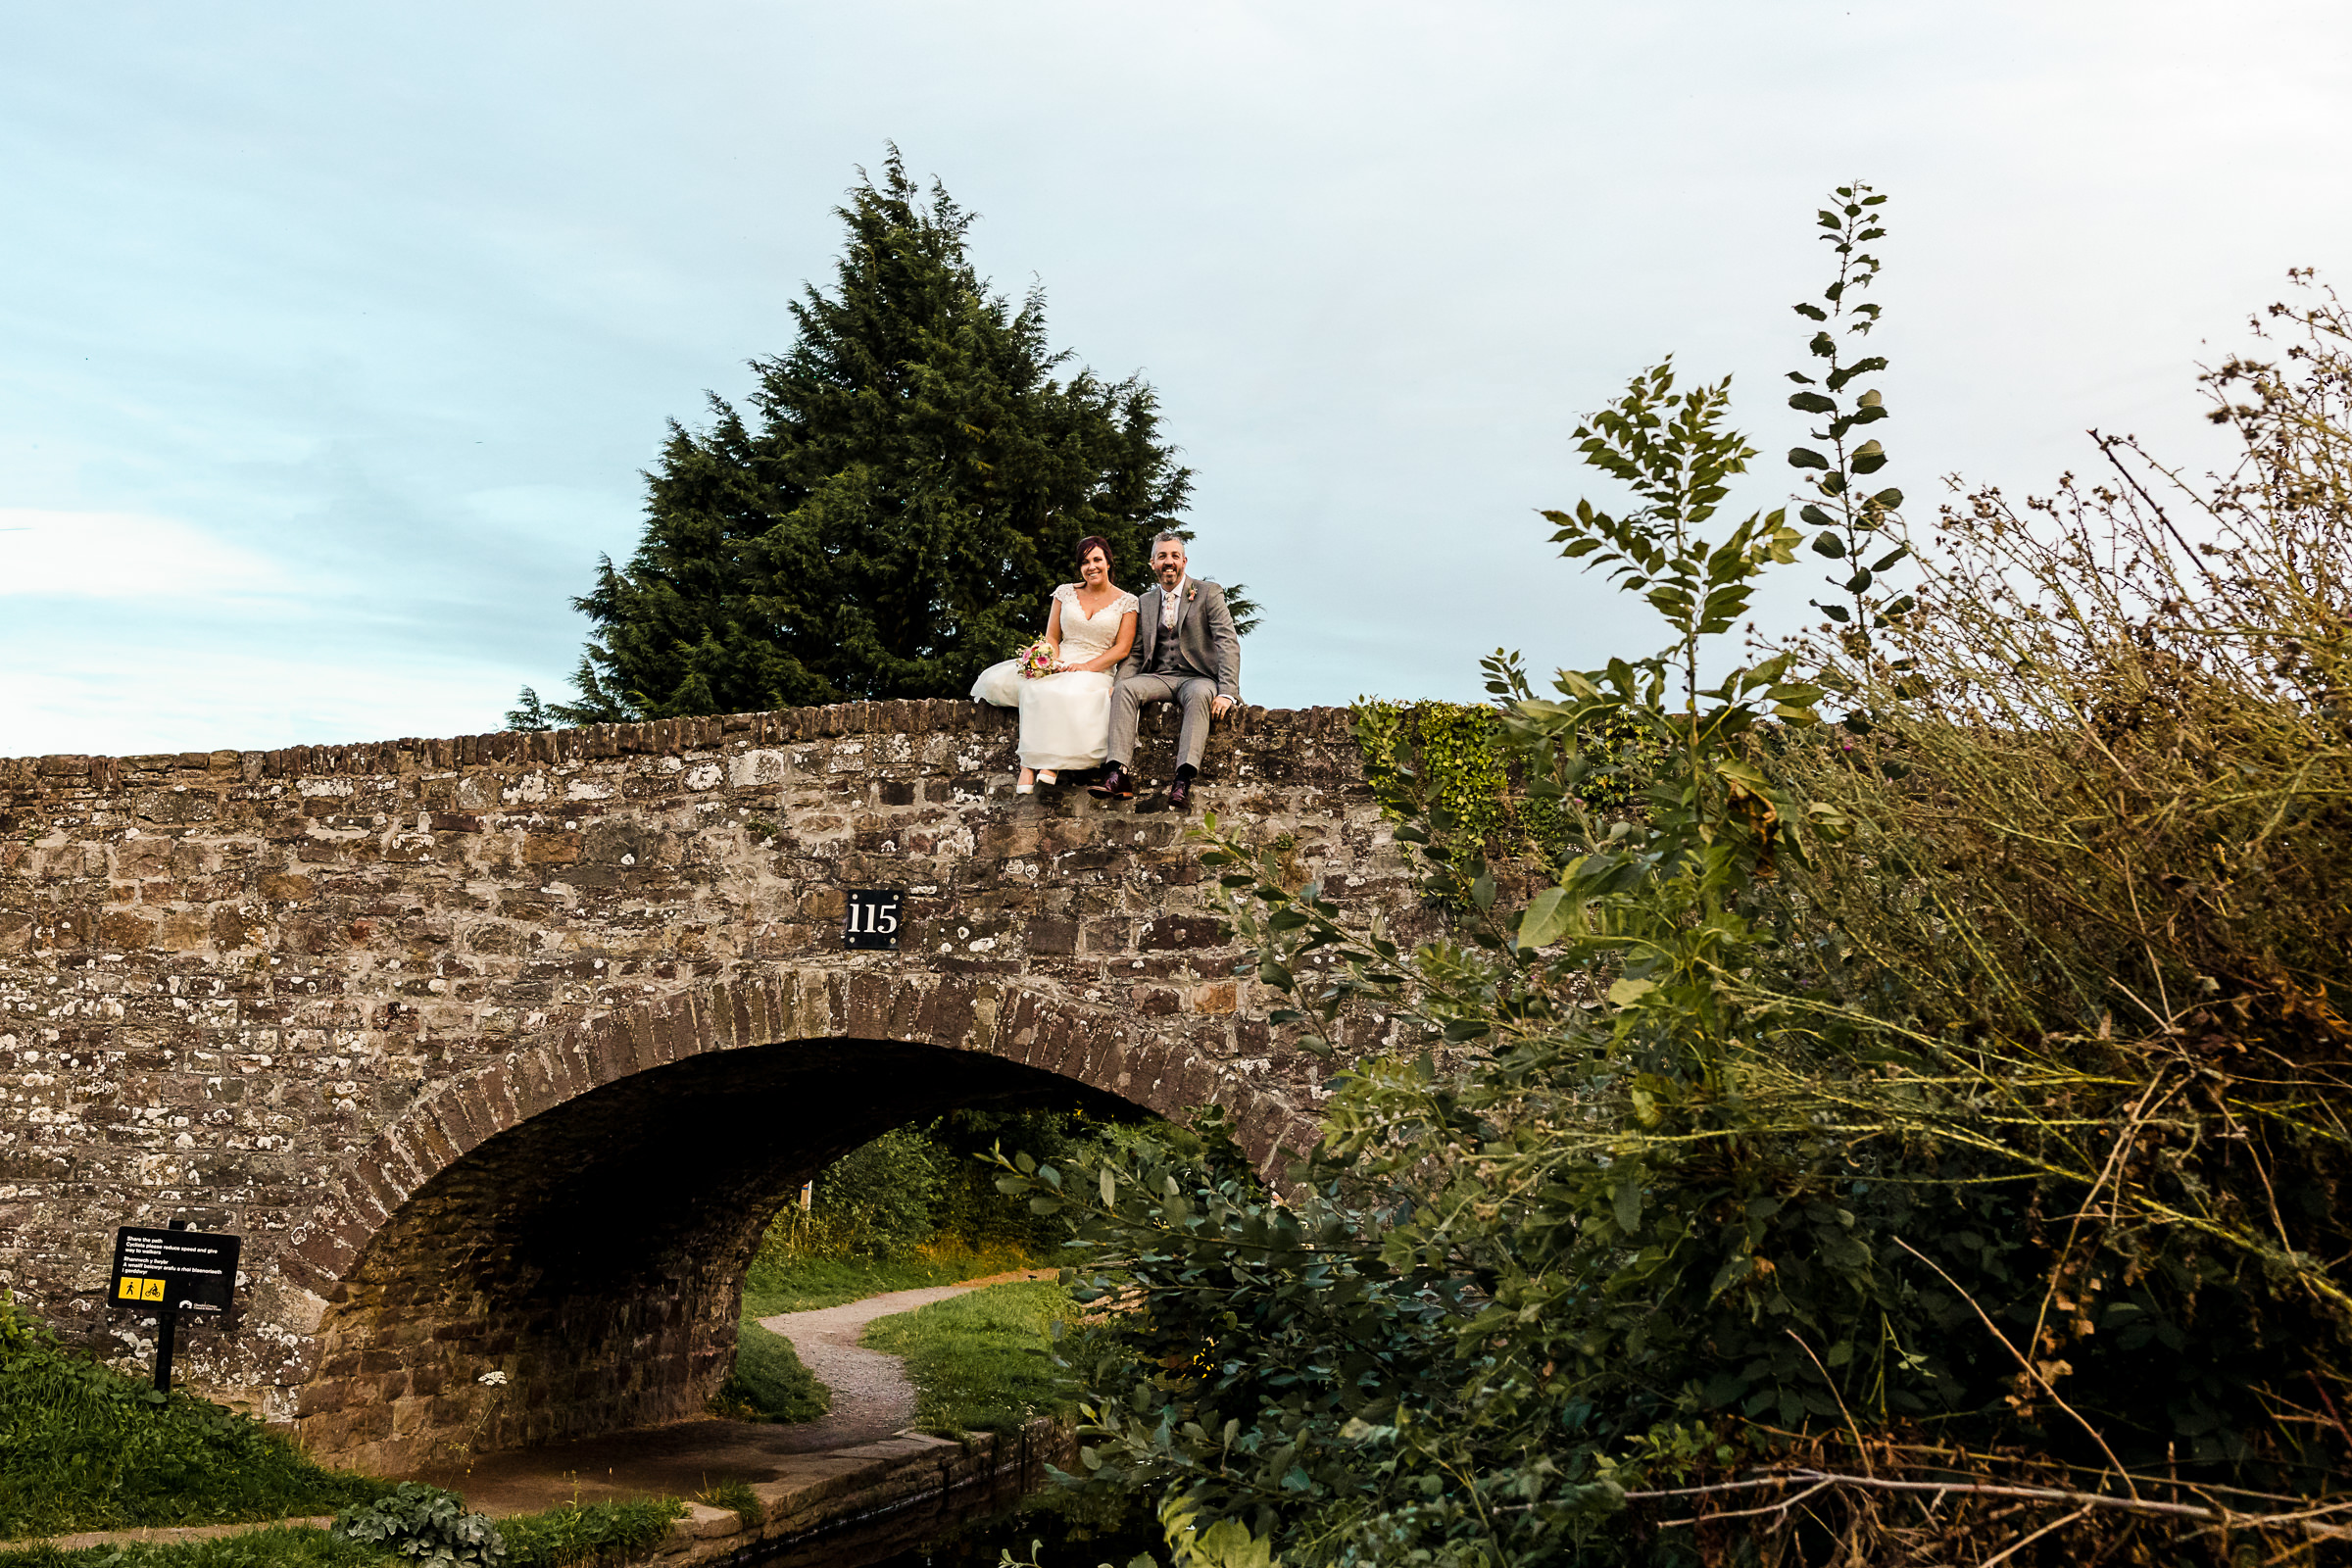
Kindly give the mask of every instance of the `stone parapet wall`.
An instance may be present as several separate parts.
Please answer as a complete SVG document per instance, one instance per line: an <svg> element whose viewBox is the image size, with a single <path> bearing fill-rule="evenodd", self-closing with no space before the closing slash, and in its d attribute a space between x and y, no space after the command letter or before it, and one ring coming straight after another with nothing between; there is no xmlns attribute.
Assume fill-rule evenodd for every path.
<svg viewBox="0 0 2352 1568"><path fill-rule="evenodd" d="M273 1420L295 1420L321 1453L384 1466L694 1413L730 1364L737 1284L766 1212L823 1162L887 1127L962 1103L1046 1103L1057 1084L1168 1112L1223 1102L1259 1159L1307 1144L1323 1065L1293 1051L1236 960L1182 820L1059 791L1014 797L1013 714L958 702L904 702L547 732L259 752L0 760L0 1283L71 1337L120 1355L148 1354L154 1323L102 1298L113 1228L180 1218L246 1237L240 1310L224 1325L182 1333L182 1375ZM1431 926L1362 777L1346 710L1247 710L1219 724L1204 767L1204 806L1409 938ZM902 951L846 953L839 933L846 889L906 890ZM1145 775L1167 766L1173 715L1148 717ZM1369 1049L1392 1025L1367 1014L1350 1038Z"/></svg>

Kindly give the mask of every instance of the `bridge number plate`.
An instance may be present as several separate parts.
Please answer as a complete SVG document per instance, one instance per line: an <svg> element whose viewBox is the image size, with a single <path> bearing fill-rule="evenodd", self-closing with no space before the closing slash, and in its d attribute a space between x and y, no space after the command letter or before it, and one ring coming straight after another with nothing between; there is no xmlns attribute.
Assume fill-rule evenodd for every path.
<svg viewBox="0 0 2352 1568"><path fill-rule="evenodd" d="M236 1235L123 1226L118 1230L109 1298L116 1305L141 1304L170 1310L211 1314L227 1312L232 1300L241 1240Z"/></svg>
<svg viewBox="0 0 2352 1568"><path fill-rule="evenodd" d="M904 890L854 890L847 893L845 946L852 950L898 950Z"/></svg>

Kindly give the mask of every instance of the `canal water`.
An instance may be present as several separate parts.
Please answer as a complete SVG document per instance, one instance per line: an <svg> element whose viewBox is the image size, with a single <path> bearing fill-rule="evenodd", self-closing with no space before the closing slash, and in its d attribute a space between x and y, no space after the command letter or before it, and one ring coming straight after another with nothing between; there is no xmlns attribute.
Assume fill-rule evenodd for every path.
<svg viewBox="0 0 2352 1568"><path fill-rule="evenodd" d="M1139 1555L1161 1564L1167 1559L1157 1522L1147 1507L1117 1505L1054 1489L1046 1472L1046 1454L1023 1446L1021 1465L946 1492L910 1498L801 1538L749 1546L710 1568L996 1568L1008 1551L1016 1562L1043 1568L1128 1568Z"/></svg>
<svg viewBox="0 0 2352 1568"><path fill-rule="evenodd" d="M717 1568L997 1568L1007 1552L1018 1563L1044 1568L1128 1568L1139 1555L1157 1565L1166 1560L1159 1531L1149 1516L1139 1511L1132 1521L1105 1529L1077 1523L1051 1507L1019 1504L950 1524L938 1514L856 1523L797 1542L748 1548Z"/></svg>
<svg viewBox="0 0 2352 1568"><path fill-rule="evenodd" d="M1139 1555L1155 1564L1166 1562L1159 1532L1149 1516L1139 1512L1125 1527L1106 1530L1074 1525L1067 1516L1047 1507L1024 1507L967 1524L924 1541L871 1564L866 1568L996 1568L1008 1551L1016 1562L1044 1568L1127 1568Z"/></svg>

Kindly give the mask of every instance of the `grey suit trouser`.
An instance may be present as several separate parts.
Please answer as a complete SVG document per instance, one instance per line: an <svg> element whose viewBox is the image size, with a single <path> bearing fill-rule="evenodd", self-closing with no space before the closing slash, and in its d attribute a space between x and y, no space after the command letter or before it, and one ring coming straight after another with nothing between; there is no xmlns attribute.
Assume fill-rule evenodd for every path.
<svg viewBox="0 0 2352 1568"><path fill-rule="evenodd" d="M1219 689L1216 679L1208 675L1142 673L1120 678L1112 693L1107 760L1132 767L1134 763L1140 708L1146 701L1172 700L1179 704L1183 713L1178 756L1179 764L1199 769L1211 722L1211 704Z"/></svg>

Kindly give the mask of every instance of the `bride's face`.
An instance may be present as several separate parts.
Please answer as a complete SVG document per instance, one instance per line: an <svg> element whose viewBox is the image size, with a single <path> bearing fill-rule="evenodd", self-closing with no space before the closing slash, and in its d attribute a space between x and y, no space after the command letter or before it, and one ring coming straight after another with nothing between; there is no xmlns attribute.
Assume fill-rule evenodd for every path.
<svg viewBox="0 0 2352 1568"><path fill-rule="evenodd" d="M1089 551L1080 567L1083 580L1091 588L1099 589L1106 583L1108 575L1107 562L1103 552L1100 548Z"/></svg>

